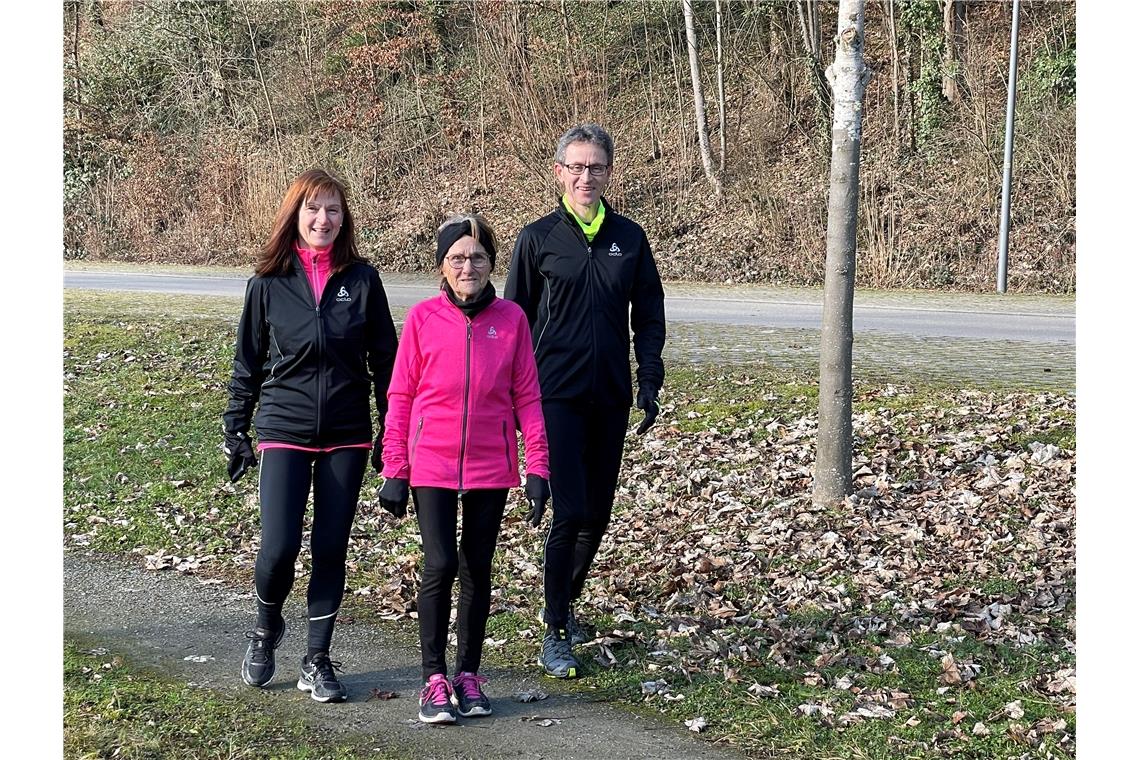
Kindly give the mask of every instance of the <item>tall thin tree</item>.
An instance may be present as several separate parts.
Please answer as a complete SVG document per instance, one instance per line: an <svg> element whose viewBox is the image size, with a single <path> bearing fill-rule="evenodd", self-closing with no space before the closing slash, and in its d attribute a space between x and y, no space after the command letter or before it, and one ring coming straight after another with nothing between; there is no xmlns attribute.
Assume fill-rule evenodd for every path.
<svg viewBox="0 0 1140 760"><path fill-rule="evenodd" d="M720 181L713 166L706 119L706 109L700 75L700 67L692 5L692 0L682 0L682 6L685 22L688 53L692 83L695 115L701 159L707 178L714 188L715 194L719 197L722 191Z"/></svg>
<svg viewBox="0 0 1140 760"><path fill-rule="evenodd" d="M820 504L836 502L851 492L852 480L852 328L861 136L862 105L870 71L864 64L864 0L840 0L835 60L826 72L833 96L832 143L826 248L823 317L820 346L819 424L813 494L813 503Z"/></svg>

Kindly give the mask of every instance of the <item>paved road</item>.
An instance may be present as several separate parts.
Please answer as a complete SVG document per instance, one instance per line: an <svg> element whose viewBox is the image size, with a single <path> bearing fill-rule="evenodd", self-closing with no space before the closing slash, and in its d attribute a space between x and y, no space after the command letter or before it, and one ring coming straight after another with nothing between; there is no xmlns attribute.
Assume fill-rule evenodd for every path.
<svg viewBox="0 0 1140 760"><path fill-rule="evenodd" d="M145 571L122 561L101 559L70 551L64 553L64 634L84 648L98 647L126 656L128 662L231 695L235 705L300 717L316 730L354 740L363 737L390 756L460 760L471 758L558 758L564 760L659 758L666 760L740 760L741 754L698 738L677 721L663 721L564 692L561 683L541 677L534 668L524 673L488 667L480 671L491 678L486 690L493 701L494 715L444 727L430 727L415 720L420 672L418 647L394 642L373 627L359 623L338 625L334 654L344 665L349 701L334 706L317 703L295 688L297 665L304 650L304 594L293 594L286 606L287 635L277 656L278 672L268 688L256 691L240 683L239 666L247 643L243 633L252 623L255 604L251 590L204 584L197 577ZM546 700L524 704L513 701L512 694L537 687L551 694ZM396 700L369 700L373 688L398 692Z"/></svg>
<svg viewBox="0 0 1140 760"><path fill-rule="evenodd" d="M853 318L856 335L895 335L922 338L938 337L1069 345L1075 344L1075 319L1072 299L974 294L857 292ZM706 286L666 285L666 312L670 322L797 330L818 330L821 324L822 294L819 289L768 288L744 286ZM162 292L189 295L243 295L246 276L240 276L68 270L64 275L64 288ZM436 292L438 281L433 277L384 274L385 288L392 306L406 308Z"/></svg>

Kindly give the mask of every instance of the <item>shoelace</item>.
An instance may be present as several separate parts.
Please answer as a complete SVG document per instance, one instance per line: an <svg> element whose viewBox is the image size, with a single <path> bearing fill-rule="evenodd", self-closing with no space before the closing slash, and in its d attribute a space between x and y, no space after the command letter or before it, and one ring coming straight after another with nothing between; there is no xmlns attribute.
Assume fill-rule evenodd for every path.
<svg viewBox="0 0 1140 760"><path fill-rule="evenodd" d="M439 678L428 681L421 691L421 703L435 705L450 704L451 687L446 678Z"/></svg>
<svg viewBox="0 0 1140 760"><path fill-rule="evenodd" d="M315 676L314 680L329 681L336 681L335 671L342 671L342 663L338 661L333 661L327 656L322 656L318 655L311 660L310 664L315 670Z"/></svg>
<svg viewBox="0 0 1140 760"><path fill-rule="evenodd" d="M245 637L252 642L252 652L251 659L255 662L262 663L267 662L268 654L273 648L275 637L271 634L267 636L259 635L257 630L245 631Z"/></svg>
<svg viewBox="0 0 1140 760"><path fill-rule="evenodd" d="M489 681L487 678L477 674L464 672L459 674L455 677L453 682L456 689L461 692L466 699L473 700L482 698L481 686Z"/></svg>
<svg viewBox="0 0 1140 760"><path fill-rule="evenodd" d="M571 657L571 645L568 637L555 636L548 640L551 651L553 656L563 659L567 659Z"/></svg>

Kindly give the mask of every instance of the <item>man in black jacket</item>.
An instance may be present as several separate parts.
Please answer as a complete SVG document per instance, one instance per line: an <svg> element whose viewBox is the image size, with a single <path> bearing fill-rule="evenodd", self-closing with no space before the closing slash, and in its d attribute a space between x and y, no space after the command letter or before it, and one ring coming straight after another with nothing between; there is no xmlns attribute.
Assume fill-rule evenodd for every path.
<svg viewBox="0 0 1140 760"><path fill-rule="evenodd" d="M665 376L661 354L665 338L664 293L645 233L639 225L614 211L601 197L612 176L613 142L609 134L595 123L572 127L559 139L553 171L564 192L556 210L521 230L512 257L503 297L519 303L529 317L540 381L550 454L553 515L544 555L545 633L540 663L548 675L564 678L577 676L578 665L570 647L586 639L572 612L572 603L579 595L610 519L633 396L629 358L631 327L639 381L635 405L646 413L636 432L643 435L655 421L659 407L657 397Z"/></svg>

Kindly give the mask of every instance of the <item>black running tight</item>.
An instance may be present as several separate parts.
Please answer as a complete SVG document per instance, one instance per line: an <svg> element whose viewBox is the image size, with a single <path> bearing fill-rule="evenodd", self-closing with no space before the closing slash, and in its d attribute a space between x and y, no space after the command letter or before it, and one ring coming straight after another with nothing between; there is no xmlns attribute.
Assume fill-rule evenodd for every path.
<svg viewBox="0 0 1140 760"><path fill-rule="evenodd" d="M462 536L457 545L458 491L427 487L413 488L416 513L424 549L424 565L418 598L418 607L423 675L425 682L433 673L447 674L445 653L450 619L452 588L458 573L460 588L457 616L457 653L456 672L478 672L490 606L492 561L507 496L507 489L472 490L462 495Z"/></svg>
<svg viewBox="0 0 1140 760"><path fill-rule="evenodd" d="M545 624L558 628L565 627L571 603L581 595L591 566L610 521L630 411L630 407L577 402L542 402L550 455L552 516L544 551Z"/></svg>
<svg viewBox="0 0 1140 760"><path fill-rule="evenodd" d="M367 448L347 448L321 453L279 448L261 451L260 478L261 543L255 566L255 588L258 599L259 626L277 629L281 622L281 608L293 585L294 565L301 547L303 523L309 494L312 489L314 507L311 539L312 571L308 586L309 652L329 651L335 619L344 592L347 545L369 453Z"/></svg>

